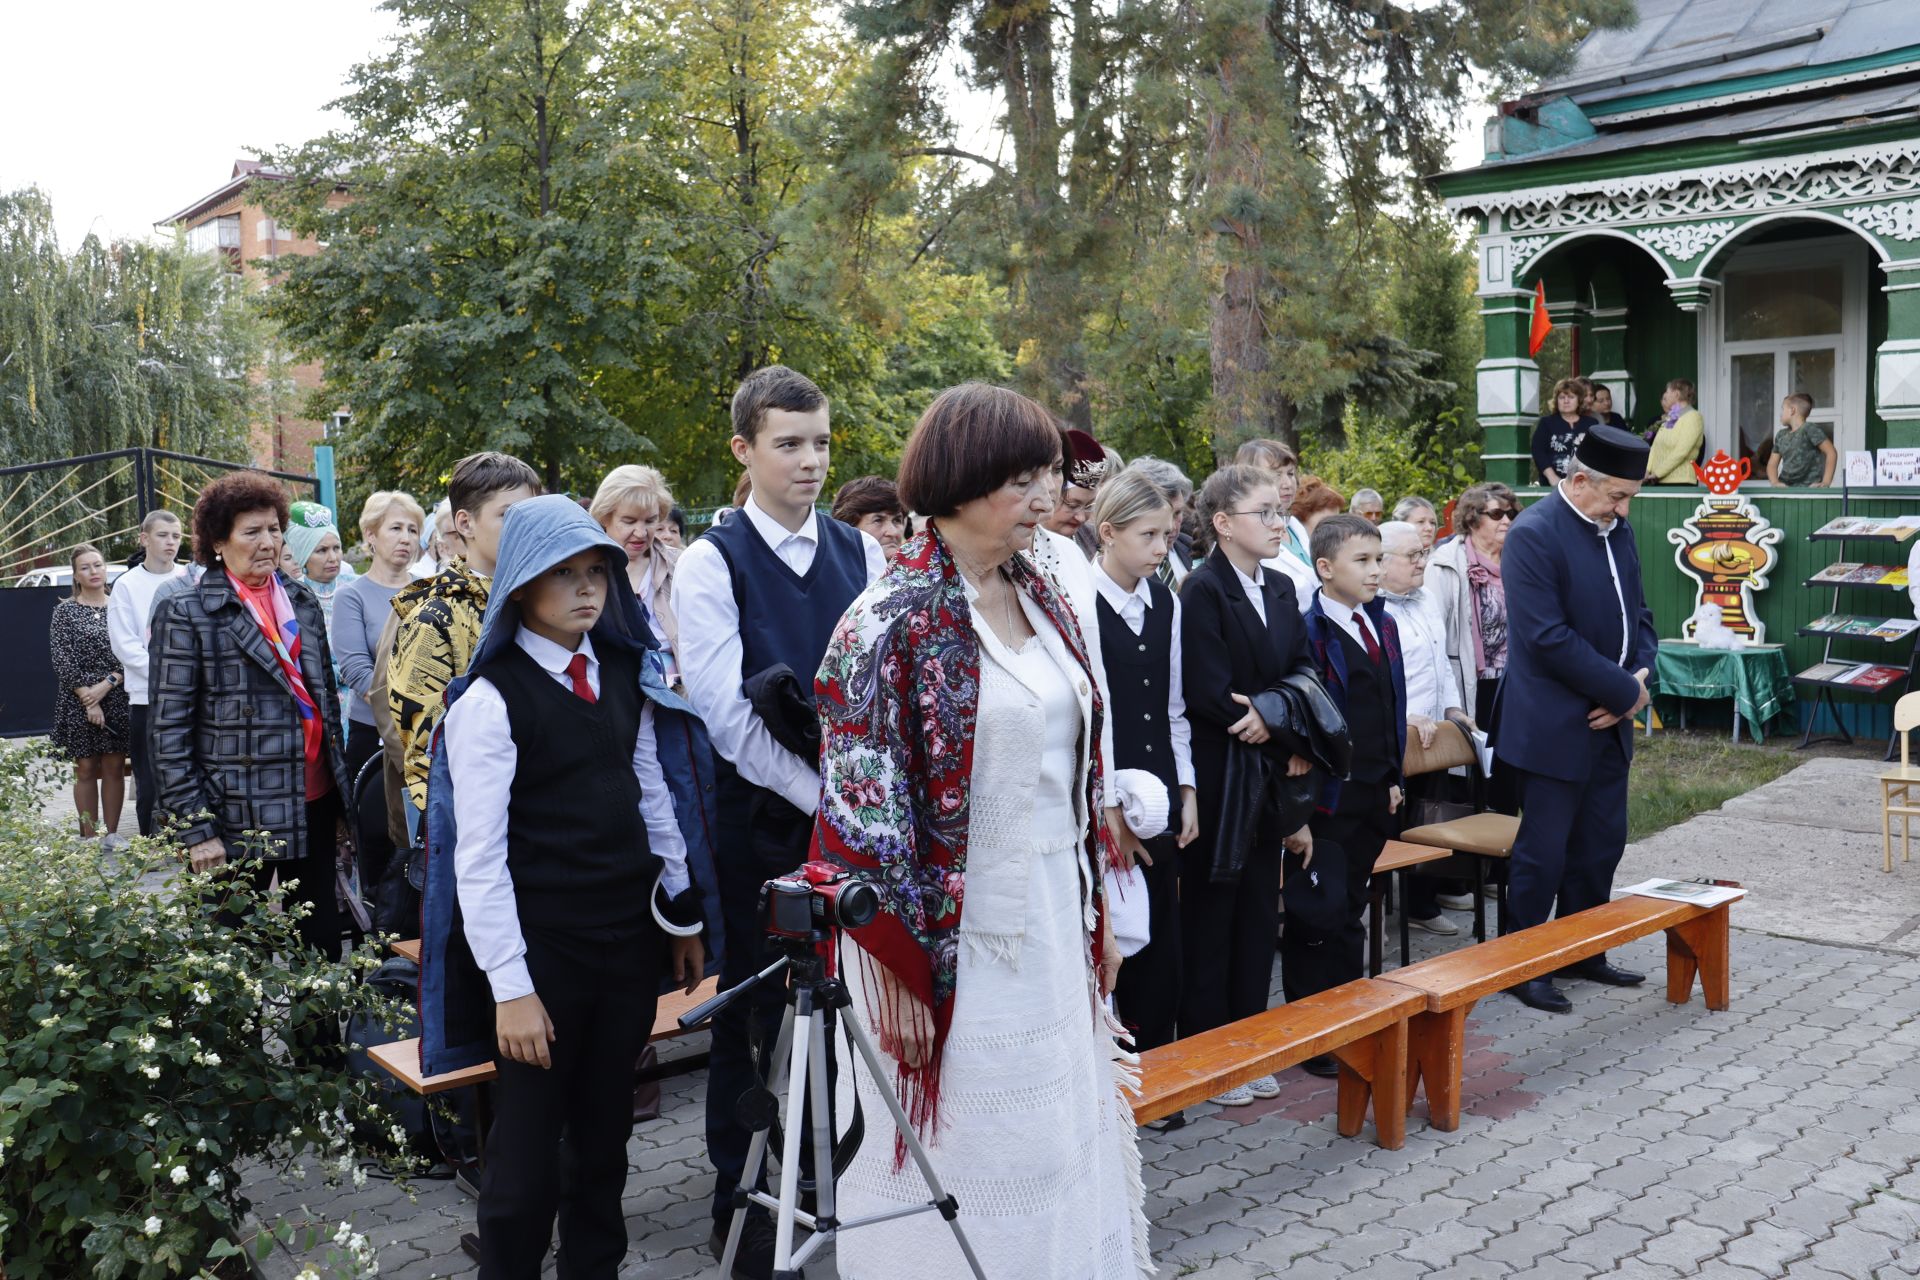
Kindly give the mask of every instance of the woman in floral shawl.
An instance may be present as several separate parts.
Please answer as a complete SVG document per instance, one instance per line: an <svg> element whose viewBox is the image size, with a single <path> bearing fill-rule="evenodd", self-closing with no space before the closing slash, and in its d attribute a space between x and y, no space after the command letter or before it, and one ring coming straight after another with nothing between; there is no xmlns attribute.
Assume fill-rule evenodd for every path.
<svg viewBox="0 0 1920 1280"><path fill-rule="evenodd" d="M1051 506L1050 473L1061 464L1059 438L1045 409L1012 391L972 383L943 392L920 419L902 457L898 490L906 507L932 519L841 619L819 673L823 786L816 831L817 854L874 884L884 904L875 922L848 935L842 959L856 1007L895 1066L895 1081L987 1274L1089 1280L1150 1272L1135 1128L1122 1090L1133 1083L1133 1059L1119 1047L1104 999L1119 964L1100 893L1102 866L1115 855L1103 832L1098 744L1103 711L1081 628L1057 586L1023 555ZM970 1274L944 1221L920 1214L847 1233L838 1240L838 1267L845 1280L896 1275L907 1257L917 1278ZM894 1144L866 1143L840 1183L843 1220L926 1202L926 1185ZM868 1113L883 1113L874 1082L854 1072Z"/></svg>

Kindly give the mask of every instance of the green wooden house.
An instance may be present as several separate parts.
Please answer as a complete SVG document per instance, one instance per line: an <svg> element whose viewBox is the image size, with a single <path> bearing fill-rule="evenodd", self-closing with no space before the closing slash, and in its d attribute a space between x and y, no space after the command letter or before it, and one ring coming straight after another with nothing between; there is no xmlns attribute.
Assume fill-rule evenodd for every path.
<svg viewBox="0 0 1920 1280"><path fill-rule="evenodd" d="M1476 222L1485 349L1477 386L1487 476L1520 486L1534 483L1528 441L1541 409L1541 372L1527 350L1534 289L1543 282L1553 323L1568 334L1575 370L1612 387L1616 407L1636 428L1652 422L1669 378L1694 381L1707 426L1706 451L1752 460L1755 478L1743 489L1788 536L1761 610L1771 640L1789 641L1796 670L1818 658L1822 642L1794 635L1799 626L1832 608L1832 595L1799 585L1843 551L1804 536L1842 511L1843 467L1832 490L1770 490L1763 479L1782 397L1807 392L1841 452L1920 445L1920 0L1640 0L1636 26L1589 36L1568 73L1501 107L1485 126L1483 163L1431 180L1451 210ZM1693 582L1679 573L1665 533L1693 511L1702 489L1648 488L1633 516L1662 634L1673 637L1692 604ZM1852 514L1883 514L1920 507L1920 489L1871 488L1850 492ZM1881 597L1844 602L1859 611L1911 615L1906 593L1884 589ZM1886 699L1860 709L1859 728L1884 731ZM1879 553L1905 564L1905 547Z"/></svg>

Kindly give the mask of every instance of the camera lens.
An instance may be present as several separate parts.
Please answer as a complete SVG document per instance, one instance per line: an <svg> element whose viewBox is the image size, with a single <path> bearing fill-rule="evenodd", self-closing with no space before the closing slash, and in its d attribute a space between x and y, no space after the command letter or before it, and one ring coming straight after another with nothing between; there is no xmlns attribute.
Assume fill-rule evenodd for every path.
<svg viewBox="0 0 1920 1280"><path fill-rule="evenodd" d="M837 896L837 915L839 925L844 928L859 928L871 922L879 911L879 898L876 890L868 883L857 881L842 886Z"/></svg>

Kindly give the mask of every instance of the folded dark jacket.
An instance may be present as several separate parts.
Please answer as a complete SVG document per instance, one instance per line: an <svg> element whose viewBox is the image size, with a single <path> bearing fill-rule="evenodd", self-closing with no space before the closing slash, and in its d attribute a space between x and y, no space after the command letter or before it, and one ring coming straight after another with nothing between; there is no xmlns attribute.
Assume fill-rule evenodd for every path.
<svg viewBox="0 0 1920 1280"><path fill-rule="evenodd" d="M811 685L804 685L786 664L775 664L744 680L743 692L754 712L767 726L776 743L806 761L817 762L820 753L821 729Z"/></svg>
<svg viewBox="0 0 1920 1280"><path fill-rule="evenodd" d="M1236 740L1230 741L1223 775L1220 826L1214 842L1209 881L1219 884L1237 883L1263 824L1272 823L1268 829L1290 834L1308 822L1328 775L1344 777L1350 764L1351 742L1344 717L1314 673L1304 668L1287 675L1277 685L1252 696L1251 703L1271 730L1268 743L1256 746ZM1313 769L1294 777L1287 776L1287 763L1296 754L1313 762Z"/></svg>

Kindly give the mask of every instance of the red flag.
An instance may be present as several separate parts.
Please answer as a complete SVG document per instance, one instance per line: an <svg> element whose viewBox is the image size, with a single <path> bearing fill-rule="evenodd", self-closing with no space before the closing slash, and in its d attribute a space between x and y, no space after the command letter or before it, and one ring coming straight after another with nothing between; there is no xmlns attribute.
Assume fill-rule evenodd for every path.
<svg viewBox="0 0 1920 1280"><path fill-rule="evenodd" d="M1529 354L1530 358L1536 355L1554 326L1548 313L1543 280L1537 282L1531 317L1529 344Z"/></svg>

